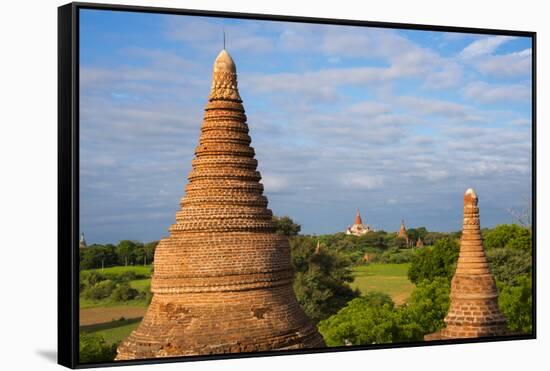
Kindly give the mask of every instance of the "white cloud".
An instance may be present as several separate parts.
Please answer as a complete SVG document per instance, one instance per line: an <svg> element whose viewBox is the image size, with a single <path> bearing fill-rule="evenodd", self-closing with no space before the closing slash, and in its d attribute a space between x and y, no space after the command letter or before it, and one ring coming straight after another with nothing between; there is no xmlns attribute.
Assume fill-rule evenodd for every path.
<svg viewBox="0 0 550 371"><path fill-rule="evenodd" d="M382 176L368 175L357 172L350 173L346 173L341 177L341 181L344 187L355 189L359 189L370 190L380 188L384 184L384 180Z"/></svg>
<svg viewBox="0 0 550 371"><path fill-rule="evenodd" d="M473 82L467 85L463 90L464 96L471 100L485 103L508 102L528 102L531 98L531 87L526 84L514 84L502 85L490 84L486 82L479 81L477 82Z"/></svg>
<svg viewBox="0 0 550 371"><path fill-rule="evenodd" d="M463 117L467 115L469 110L468 107L454 102L427 98L422 98L414 96L402 96L398 98L400 102L415 111L422 114L429 115L433 114L438 115L454 117Z"/></svg>
<svg viewBox="0 0 550 371"><path fill-rule="evenodd" d="M508 36L489 36L475 41L471 43L461 51L460 56L466 59L477 57L484 55L490 54L495 51L498 47L504 43L514 39L514 37Z"/></svg>
<svg viewBox="0 0 550 371"><path fill-rule="evenodd" d="M375 101L366 101L354 104L349 107L348 111L353 114L363 114L369 116L384 114L391 112L391 106L388 104Z"/></svg>
<svg viewBox="0 0 550 371"><path fill-rule="evenodd" d="M267 173L262 173L262 178L261 182L264 186L264 189L266 193L280 192L288 189L289 185L289 181L283 176L279 174Z"/></svg>
<svg viewBox="0 0 550 371"><path fill-rule="evenodd" d="M492 76L508 77L525 76L530 74L532 70L532 51L530 48L521 51L502 55L497 55L489 56L475 63L475 66L479 71Z"/></svg>
<svg viewBox="0 0 550 371"><path fill-rule="evenodd" d="M513 125L522 126L527 126L531 125L531 120L526 118L519 118L511 121L511 122Z"/></svg>

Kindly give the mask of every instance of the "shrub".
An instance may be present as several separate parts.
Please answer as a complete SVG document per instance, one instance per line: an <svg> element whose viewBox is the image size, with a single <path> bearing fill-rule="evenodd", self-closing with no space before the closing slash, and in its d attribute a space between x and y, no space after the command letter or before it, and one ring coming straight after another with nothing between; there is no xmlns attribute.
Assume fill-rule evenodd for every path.
<svg viewBox="0 0 550 371"><path fill-rule="evenodd" d="M122 273L117 277L120 282L135 280L139 278L142 278L140 274L139 276L133 271L126 271Z"/></svg>
<svg viewBox="0 0 550 371"><path fill-rule="evenodd" d="M124 282L120 284L112 291L111 298L115 301L126 301L135 299L140 295L139 291L131 287L127 282Z"/></svg>
<svg viewBox="0 0 550 371"><path fill-rule="evenodd" d="M389 264L398 264L407 263L411 261L414 253L411 249L406 249L402 250L395 248L391 248L380 255L379 262Z"/></svg>
<svg viewBox="0 0 550 371"><path fill-rule="evenodd" d="M112 293L116 286L114 282L110 280L105 280L100 282L99 282L88 288L83 292L83 296L88 299L93 300L100 300L109 297Z"/></svg>
<svg viewBox="0 0 550 371"><path fill-rule="evenodd" d="M106 343L102 336L95 334L80 333L79 338L79 362L82 363L107 362L113 362L116 355L117 344L110 345Z"/></svg>
<svg viewBox="0 0 550 371"><path fill-rule="evenodd" d="M85 287L90 287L106 279L102 274L94 270L90 271L84 272L80 272L80 278L81 284Z"/></svg>

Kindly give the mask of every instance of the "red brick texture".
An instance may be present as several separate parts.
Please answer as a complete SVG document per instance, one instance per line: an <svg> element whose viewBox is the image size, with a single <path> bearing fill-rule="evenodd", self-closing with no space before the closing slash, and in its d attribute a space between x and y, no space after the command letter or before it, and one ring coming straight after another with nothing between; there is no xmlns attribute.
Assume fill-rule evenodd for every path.
<svg viewBox="0 0 550 371"><path fill-rule="evenodd" d="M288 239L275 233L275 228L258 172L244 111L238 91L234 62L225 50L219 54L214 65L212 88L206 108L199 141L185 194L180 203L181 209L176 214L176 222L169 228L170 236L161 240L156 250L151 288L153 299L140 325L118 348L117 360L275 350L325 346L323 339L298 304L292 288L293 277Z"/></svg>
<svg viewBox="0 0 550 371"><path fill-rule="evenodd" d="M498 307L498 294L495 282L488 265L482 242L480 230L478 201L477 196L473 190L469 189L464 196L464 219L460 250L456 271L451 283L450 307L444 321L446 325L444 329L439 332L425 336L425 340L432 340L456 338L467 338L504 335L508 333L505 323L505 319Z"/></svg>

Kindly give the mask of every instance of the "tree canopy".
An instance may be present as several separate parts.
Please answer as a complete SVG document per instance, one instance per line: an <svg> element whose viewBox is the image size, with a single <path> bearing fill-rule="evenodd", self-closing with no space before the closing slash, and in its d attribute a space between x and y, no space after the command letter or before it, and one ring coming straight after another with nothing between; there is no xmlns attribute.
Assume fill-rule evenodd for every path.
<svg viewBox="0 0 550 371"><path fill-rule="evenodd" d="M291 261L295 271L294 290L298 301L308 316L315 321L321 320L335 313L350 300L358 296L359 292L352 290L348 284L354 280L351 270L351 262L342 254L322 246L316 253L316 241L310 237L298 236L291 239Z"/></svg>

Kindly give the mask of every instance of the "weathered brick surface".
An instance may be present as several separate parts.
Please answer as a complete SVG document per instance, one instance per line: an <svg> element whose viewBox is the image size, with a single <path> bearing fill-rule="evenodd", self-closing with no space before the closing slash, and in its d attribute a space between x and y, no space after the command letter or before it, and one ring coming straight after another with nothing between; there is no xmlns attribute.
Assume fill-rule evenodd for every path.
<svg viewBox="0 0 550 371"><path fill-rule="evenodd" d="M445 318L445 328L439 332L431 334L425 336L425 340L433 340L455 338L463 338L504 335L508 333L505 323L505 319L498 307L498 293L495 282L486 259L481 237L479 218L478 198L473 190L469 188L464 197L464 219L460 250L456 271L451 283L451 291L450 296L451 302L449 310Z"/></svg>
<svg viewBox="0 0 550 371"><path fill-rule="evenodd" d="M234 64L226 52L222 51L215 62L212 88L206 108L199 144L196 148L185 196L180 202L181 210L176 213L176 223L169 228L170 236L160 241L156 250L151 288L154 295L146 314L140 325L118 348L117 360L289 349L324 346L323 339L297 303L292 287L293 275L290 263L290 250L287 238L276 234L271 211L267 208L267 204L250 141L246 119L238 91Z"/></svg>

